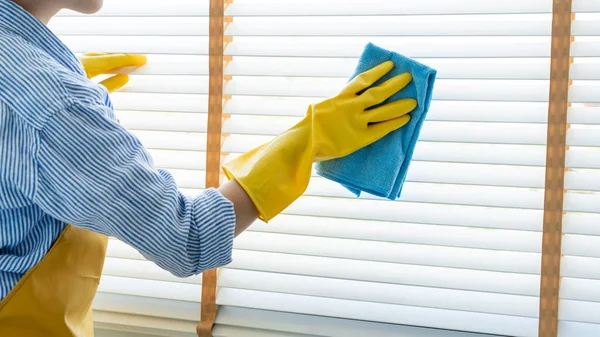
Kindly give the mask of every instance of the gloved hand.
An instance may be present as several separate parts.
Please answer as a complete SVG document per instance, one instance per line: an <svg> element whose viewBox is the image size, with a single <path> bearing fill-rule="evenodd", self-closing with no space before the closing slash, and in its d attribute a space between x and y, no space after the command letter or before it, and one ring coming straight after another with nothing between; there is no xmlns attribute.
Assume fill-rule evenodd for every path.
<svg viewBox="0 0 600 337"><path fill-rule="evenodd" d="M86 53L80 58L87 76L90 79L101 74L106 74L117 69L127 67L136 67L144 65L146 62L146 58L144 55L132 54L121 54L99 53ZM104 80L99 83L107 88L109 92L113 92L124 86L129 80L129 76L125 74L118 74Z"/></svg>
<svg viewBox="0 0 600 337"><path fill-rule="evenodd" d="M368 108L379 104L406 86L413 79L409 73L398 75L377 86L369 88L394 67L393 62L387 61L359 75L353 80L336 96L319 103L309 106L307 114L303 120L268 143L252 150L225 164L223 169L227 177L238 182L252 200L259 212L259 218L266 222L278 214L304 193L308 185L312 169L312 163L345 156L376 141L384 136L408 123L410 118L408 113L416 107L417 103L415 99L404 99L367 110Z"/></svg>

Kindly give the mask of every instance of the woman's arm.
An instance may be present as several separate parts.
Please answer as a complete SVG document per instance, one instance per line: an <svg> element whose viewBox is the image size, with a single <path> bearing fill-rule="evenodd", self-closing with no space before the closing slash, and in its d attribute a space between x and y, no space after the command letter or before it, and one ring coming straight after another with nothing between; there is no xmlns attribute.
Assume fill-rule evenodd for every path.
<svg viewBox="0 0 600 337"><path fill-rule="evenodd" d="M235 180L230 180L225 183L218 189L221 194L232 202L234 206L236 218L235 233L236 237L249 227L258 217L258 211L247 194Z"/></svg>

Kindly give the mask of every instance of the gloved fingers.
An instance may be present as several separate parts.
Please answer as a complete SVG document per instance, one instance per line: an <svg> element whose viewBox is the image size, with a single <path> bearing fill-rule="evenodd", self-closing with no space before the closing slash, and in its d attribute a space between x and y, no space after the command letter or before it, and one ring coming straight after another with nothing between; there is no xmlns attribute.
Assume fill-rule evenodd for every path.
<svg viewBox="0 0 600 337"><path fill-rule="evenodd" d="M407 124L410 120L410 115L403 115L403 116L390 120L370 125L367 130L367 134L365 138L366 142L365 146L375 142L381 138L385 136L391 132L396 130Z"/></svg>
<svg viewBox="0 0 600 337"><path fill-rule="evenodd" d="M115 54L117 55L110 55L110 56L113 61L113 66L116 66L112 69L116 69L126 67L138 67L146 64L148 58L144 55L138 54ZM112 58L114 56L114 60Z"/></svg>
<svg viewBox="0 0 600 337"><path fill-rule="evenodd" d="M341 94L354 95L367 88L371 86L386 74L393 69L394 65L393 61L386 61L374 67L369 70L362 73L355 77L343 90Z"/></svg>
<svg viewBox="0 0 600 337"><path fill-rule="evenodd" d="M386 121L400 117L409 113L417 107L417 101L414 99L404 99L395 101L365 112L364 117L367 123L377 123Z"/></svg>
<svg viewBox="0 0 600 337"><path fill-rule="evenodd" d="M92 52L88 52L83 54L84 57L89 57L105 55L108 53Z"/></svg>
<svg viewBox="0 0 600 337"><path fill-rule="evenodd" d="M146 56L137 54L113 54L91 53L87 53L91 55L82 57L81 61L87 74L90 78L99 74L103 74L116 69L127 67L135 67L143 65L146 63Z"/></svg>
<svg viewBox="0 0 600 337"><path fill-rule="evenodd" d="M126 84L127 84L129 80L129 76L125 74L119 74L108 78L104 80L99 83L100 84L107 88L110 94L111 93L121 88Z"/></svg>
<svg viewBox="0 0 600 337"><path fill-rule="evenodd" d="M381 103L404 88L412 79L412 75L407 72L395 76L387 80L383 83L377 86L370 88L360 95L361 102L364 107L367 108Z"/></svg>

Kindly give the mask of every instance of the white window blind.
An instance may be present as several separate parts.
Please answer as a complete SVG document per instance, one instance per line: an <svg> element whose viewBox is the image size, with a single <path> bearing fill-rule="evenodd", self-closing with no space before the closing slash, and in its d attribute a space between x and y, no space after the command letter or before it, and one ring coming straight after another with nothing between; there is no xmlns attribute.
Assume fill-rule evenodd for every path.
<svg viewBox="0 0 600 337"><path fill-rule="evenodd" d="M194 0L106 0L103 10L94 16L85 16L66 11L52 20L50 26L72 50L78 53L93 51L108 52L141 53L148 55L148 65L131 73L130 83L120 91L111 95L119 121L139 138L148 149L157 167L166 168L173 174L178 184L185 192L196 193L205 187L208 70L208 1ZM145 259L134 249L115 239L111 239L98 294L93 304L95 325L100 335L113 336L117 331L145 333L151 335L178 336L196 336L195 328L200 316L201 275L185 279L178 278Z"/></svg>
<svg viewBox="0 0 600 337"><path fill-rule="evenodd" d="M569 94L570 108L568 112L568 120L570 127L567 132L567 170L565 180L565 195L563 223L562 262L559 310L559 337L600 336L600 299L598 291L600 285L600 169L600 6L596 6L593 13L576 13L572 28L588 26L594 28L587 34L579 29L573 31L574 41L571 50L572 54L580 41L597 45L594 51L581 57L576 54L571 67L570 77L573 81ZM585 160L575 161L576 156Z"/></svg>
<svg viewBox="0 0 600 337"><path fill-rule="evenodd" d="M367 196L357 199L337 184L314 175L306 195L269 224L257 223L235 241L234 262L219 272L217 299L219 307L214 336L335 336L480 337L489 335L537 336L545 172L552 0L499 1L455 0L392 1L388 0L235 0L225 8L230 20L226 27L223 144L224 161L271 139L303 116L307 105L336 93L347 81L367 41L402 53L439 70L434 99L417 147L401 200L393 202ZM147 146L157 166L171 170L180 187L193 194L204 188L208 94L208 0L107 0L103 11L90 17L64 11L50 26L77 53L92 51L142 53L148 55L148 65L132 73L130 84L112 96L119 120ZM600 85L599 1L573 0L574 11L571 78L568 142L564 227L560 321L560 337L588 337L600 333L598 246L596 225L600 219L600 118ZM94 304L96 327L168 336L193 336L200 313L201 276L181 280L162 270L119 241L111 240L100 289Z"/></svg>
<svg viewBox="0 0 600 337"><path fill-rule="evenodd" d="M365 44L369 41L410 56L439 70L432 103L400 201L392 202L366 196L358 200L336 183L314 176L306 194L271 224L258 223L235 241L234 262L220 272L217 302L222 306L214 334L221 336L245 336L240 327L301 335L349 336L348 322L376 322L381 335L403 335L405 325L513 336L537 336L546 131L552 2L546 0L493 2L483 1L269 1L235 0L225 12L234 18L224 33L232 38L224 53L231 58L224 70L231 77L223 89L232 98L226 101L225 148L232 157L270 139L303 116L307 104L334 94L345 84ZM592 51L593 43L577 42L574 52L586 57ZM583 23L579 29L586 36L592 28ZM323 323L308 324L312 318ZM586 160L576 154L572 160ZM446 331L431 335L447 336Z"/></svg>

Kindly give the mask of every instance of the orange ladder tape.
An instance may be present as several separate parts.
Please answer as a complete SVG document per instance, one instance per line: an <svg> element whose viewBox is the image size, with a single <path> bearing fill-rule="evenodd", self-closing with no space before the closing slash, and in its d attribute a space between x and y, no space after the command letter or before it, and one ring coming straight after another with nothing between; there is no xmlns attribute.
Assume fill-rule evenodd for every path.
<svg viewBox="0 0 600 337"><path fill-rule="evenodd" d="M545 192L543 223L542 258L541 269L539 327L539 337L558 337L558 315L560 280L561 249L563 209L565 170L567 121L569 81L570 57L572 15L571 8L572 0L553 0L550 83L549 98L546 165Z"/></svg>
<svg viewBox="0 0 600 337"><path fill-rule="evenodd" d="M209 21L209 88L207 134L206 177L206 188L215 188L219 186L220 182L221 141L223 101L224 45L224 18L225 0L210 0ZM199 337L212 337L212 332L217 312L216 298L217 288L217 270L210 270L203 273L202 282L201 317L196 329Z"/></svg>

